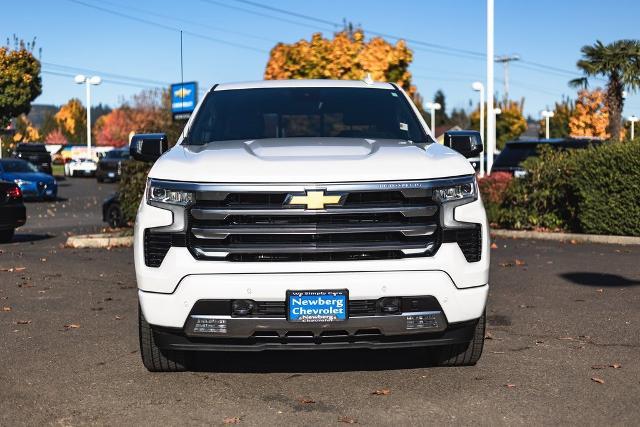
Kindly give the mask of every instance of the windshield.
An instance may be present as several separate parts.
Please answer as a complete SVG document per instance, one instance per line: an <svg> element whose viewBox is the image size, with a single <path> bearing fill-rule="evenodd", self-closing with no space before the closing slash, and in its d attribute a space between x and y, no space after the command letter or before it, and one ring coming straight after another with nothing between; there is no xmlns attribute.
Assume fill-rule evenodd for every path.
<svg viewBox="0 0 640 427"><path fill-rule="evenodd" d="M523 161L532 156L537 156L537 150L536 152L537 144L519 143L511 143L506 145L500 154L495 160L494 167L504 167L511 168L518 167Z"/></svg>
<svg viewBox="0 0 640 427"><path fill-rule="evenodd" d="M5 172L38 172L38 169L32 164L25 161L17 160L4 160L0 162L0 168Z"/></svg>
<svg viewBox="0 0 640 427"><path fill-rule="evenodd" d="M188 144L199 145L214 141L304 137L331 137L379 139L383 138L407 140L414 142L429 142L409 104L402 93L396 90L352 88L324 88L270 88L215 91L208 95L199 111L188 136Z"/></svg>
<svg viewBox="0 0 640 427"><path fill-rule="evenodd" d="M124 150L111 150L105 154L104 158L109 159L128 159L129 157L129 152Z"/></svg>

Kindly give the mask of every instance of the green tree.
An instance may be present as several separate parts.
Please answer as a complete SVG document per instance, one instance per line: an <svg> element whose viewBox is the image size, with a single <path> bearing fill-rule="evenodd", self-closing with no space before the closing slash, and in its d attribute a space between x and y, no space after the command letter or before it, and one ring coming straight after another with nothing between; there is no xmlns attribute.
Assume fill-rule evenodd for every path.
<svg viewBox="0 0 640 427"><path fill-rule="evenodd" d="M0 128L5 127L11 119L29 113L32 101L42 93L41 70L41 63L33 56L33 50L36 42L27 43L14 37L14 49L10 48L8 40L6 46L0 46Z"/></svg>
<svg viewBox="0 0 640 427"><path fill-rule="evenodd" d="M570 119L574 113L575 107L574 102L567 97L563 97L561 101L555 103L554 111L554 116L550 118L550 138L565 138L570 136L571 132L569 126ZM539 137L543 138L545 135L545 126L546 124L544 118L538 122L539 126Z"/></svg>
<svg viewBox="0 0 640 427"><path fill-rule="evenodd" d="M435 122L436 126L440 126L444 125L448 123L449 119L446 112L446 100L445 95L443 91L439 89L435 92L433 102L441 104L441 108L436 114L436 118Z"/></svg>
<svg viewBox="0 0 640 427"><path fill-rule="evenodd" d="M606 45L599 41L592 45L583 46L581 50L583 57L577 62L577 66L587 77L598 76L603 76L607 78L606 95L606 103L609 110L609 119L607 131L614 138L622 139L622 113L624 104L623 91L636 91L640 86L640 40L631 40L627 39L616 41ZM585 87L585 76L571 81L570 85L577 87Z"/></svg>

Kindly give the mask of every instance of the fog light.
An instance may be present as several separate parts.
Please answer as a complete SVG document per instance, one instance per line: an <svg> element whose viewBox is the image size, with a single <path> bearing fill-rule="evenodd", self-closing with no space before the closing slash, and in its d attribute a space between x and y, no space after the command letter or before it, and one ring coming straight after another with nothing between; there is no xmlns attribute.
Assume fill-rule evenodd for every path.
<svg viewBox="0 0 640 427"><path fill-rule="evenodd" d="M252 313L255 307L255 302L251 300L233 300L232 305L232 315L239 316L246 316Z"/></svg>
<svg viewBox="0 0 640 427"><path fill-rule="evenodd" d="M406 317L407 321L406 329L426 329L437 328L439 327L438 320L435 314L425 314L423 315L414 315Z"/></svg>
<svg viewBox="0 0 640 427"><path fill-rule="evenodd" d="M401 303L401 299L397 297L389 297L380 299L379 304L380 311L385 314L389 314L396 313L400 311Z"/></svg>

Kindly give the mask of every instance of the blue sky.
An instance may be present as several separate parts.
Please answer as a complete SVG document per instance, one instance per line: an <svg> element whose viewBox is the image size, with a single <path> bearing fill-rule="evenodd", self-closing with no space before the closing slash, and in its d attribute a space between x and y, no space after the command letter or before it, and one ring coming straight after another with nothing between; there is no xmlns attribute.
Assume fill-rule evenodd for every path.
<svg viewBox="0 0 640 427"><path fill-rule="evenodd" d="M195 80L205 89L218 82L261 80L270 49L277 41L293 42L319 31L329 35L337 28L333 25L278 13L235 0L138 0L32 0L27 3L11 2L5 6L0 34L4 39L15 34L24 39L36 38L44 68L43 93L35 102L60 104L72 97L84 98L84 88L74 84L71 76L85 69L94 70L106 80L92 92L93 101L114 106L146 87L179 81L179 29L184 29L184 81ZM550 107L564 95L575 96L575 90L567 86L582 46L600 40L607 42L623 38L639 38L638 21L640 2L632 0L603 1L599 0L495 0L495 54L519 54L523 60L510 67L510 98L525 98L525 112L537 117L541 108ZM415 85L427 101L438 88L447 95L447 108L469 108L470 101L477 102L477 96L470 88L472 81L485 79L485 63L483 58L458 51L485 52L485 0L434 1L328 0L322 1L252 0L259 3L330 22L350 21L364 29L457 49L456 51L408 43L414 50L414 61L411 67ZM640 115L640 94L628 95L624 113ZM496 63L496 88L498 97L502 92L502 66Z"/></svg>

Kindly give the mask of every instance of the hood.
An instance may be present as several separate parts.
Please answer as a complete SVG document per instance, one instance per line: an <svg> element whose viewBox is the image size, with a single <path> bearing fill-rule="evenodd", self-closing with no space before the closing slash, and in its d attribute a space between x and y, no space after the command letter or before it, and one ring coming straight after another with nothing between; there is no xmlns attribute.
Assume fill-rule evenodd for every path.
<svg viewBox="0 0 640 427"><path fill-rule="evenodd" d="M216 142L200 146L177 145L161 157L154 165L149 174L151 178L181 181L223 183L301 183L411 180L438 178L474 174L474 169L466 159L455 151L436 143L416 145L405 141L383 139L379 140L348 138L278 138L257 140Z"/></svg>
<svg viewBox="0 0 640 427"><path fill-rule="evenodd" d="M52 183L55 179L50 175L39 172L4 172L0 174L0 179L13 182L14 180L19 179L29 182L37 182Z"/></svg>

